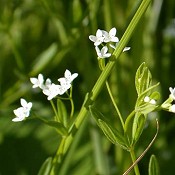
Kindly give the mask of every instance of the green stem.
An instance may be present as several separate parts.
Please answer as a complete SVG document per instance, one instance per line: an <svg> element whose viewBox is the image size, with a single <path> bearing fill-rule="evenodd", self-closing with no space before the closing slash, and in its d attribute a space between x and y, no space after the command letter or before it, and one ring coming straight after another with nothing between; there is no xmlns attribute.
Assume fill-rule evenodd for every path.
<svg viewBox="0 0 175 175"><path fill-rule="evenodd" d="M73 103L72 95L73 87L71 85L69 98L70 99L71 107L71 111L70 118L72 118L74 114L74 101Z"/></svg>
<svg viewBox="0 0 175 175"><path fill-rule="evenodd" d="M131 158L133 163L135 163L136 159L135 153L133 148L131 148L130 151ZM140 172L137 164L136 163L134 167L135 175L140 175Z"/></svg>
<svg viewBox="0 0 175 175"><path fill-rule="evenodd" d="M93 102L97 97L106 81L112 70L116 62L116 61L122 52L124 48L129 40L131 36L139 21L148 7L151 0L143 0L137 11L129 25L119 43L116 49L113 54L114 59L109 61L105 68L102 72L92 90L89 94L86 100L83 104L77 117L74 125L70 131L67 137L62 140L60 144L61 146L63 141L64 143L64 149L63 149L59 147L55 156L55 157L59 157L59 155L62 155L63 158L63 156L67 151L71 144L73 140L73 138L81 124L84 119L85 118L88 111L88 107L93 104ZM54 168L54 164L52 168L53 170Z"/></svg>
<svg viewBox="0 0 175 175"><path fill-rule="evenodd" d="M52 100L50 100L50 102L54 111L55 114L55 118L57 122L60 122L60 119L57 112L57 109L56 109L54 104Z"/></svg>
<svg viewBox="0 0 175 175"><path fill-rule="evenodd" d="M123 128L123 131L125 126L125 125L121 114L117 105L115 102L115 101L110 88L109 85L108 81L106 81L106 86L110 97L115 109L116 109L116 111L118 115Z"/></svg>

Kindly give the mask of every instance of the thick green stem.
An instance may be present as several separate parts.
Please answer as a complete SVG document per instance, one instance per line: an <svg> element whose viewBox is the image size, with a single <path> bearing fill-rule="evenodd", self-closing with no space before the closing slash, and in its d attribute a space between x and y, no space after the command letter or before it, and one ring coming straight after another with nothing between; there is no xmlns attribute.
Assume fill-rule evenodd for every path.
<svg viewBox="0 0 175 175"><path fill-rule="evenodd" d="M101 74L97 81L92 90L89 94L78 115L75 122L74 126L70 131L67 137L62 140L61 143L64 142L64 149L63 149L59 147L55 156L56 157L61 157L58 155L62 155L63 156L67 151L71 144L73 140L73 138L81 124L85 117L88 111L88 107L93 104L93 103L99 94L104 85L114 66L116 62L116 61L122 52L124 48L129 40L131 36L139 21L143 15L147 8L151 0L143 0L141 4L133 18L125 32L118 45L112 56L113 59L110 60ZM60 158L59 161L61 161Z"/></svg>

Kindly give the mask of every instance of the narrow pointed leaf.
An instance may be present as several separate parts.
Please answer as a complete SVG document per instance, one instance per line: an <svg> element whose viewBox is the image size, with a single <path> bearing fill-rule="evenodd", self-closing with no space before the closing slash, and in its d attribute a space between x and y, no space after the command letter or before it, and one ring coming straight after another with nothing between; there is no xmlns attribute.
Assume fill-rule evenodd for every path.
<svg viewBox="0 0 175 175"><path fill-rule="evenodd" d="M139 113L136 113L133 124L132 135L132 143L135 144L138 140L141 135L145 125L146 118L143 114Z"/></svg>
<svg viewBox="0 0 175 175"><path fill-rule="evenodd" d="M38 175L48 175L50 172L52 165L52 158L50 157L46 159L42 165L38 173Z"/></svg>
<svg viewBox="0 0 175 175"><path fill-rule="evenodd" d="M139 95L144 92L147 88L149 88L151 84L152 78L151 74L149 70L146 66L145 63L142 63L138 69L136 73L135 80L135 84L138 95Z"/></svg>
<svg viewBox="0 0 175 175"><path fill-rule="evenodd" d="M57 99L57 103L58 115L62 122L65 127L67 127L67 123L68 125L67 120L67 116L68 118L66 108L63 102L59 99Z"/></svg>
<svg viewBox="0 0 175 175"><path fill-rule="evenodd" d="M152 155L150 159L149 166L149 175L160 175L159 166L156 158L155 155Z"/></svg>

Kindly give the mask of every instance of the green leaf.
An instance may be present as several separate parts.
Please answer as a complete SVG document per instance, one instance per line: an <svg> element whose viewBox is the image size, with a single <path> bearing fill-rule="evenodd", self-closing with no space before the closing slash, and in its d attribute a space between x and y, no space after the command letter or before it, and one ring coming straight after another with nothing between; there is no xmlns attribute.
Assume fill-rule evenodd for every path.
<svg viewBox="0 0 175 175"><path fill-rule="evenodd" d="M98 125L101 129L105 135L113 144L117 144L123 148L123 149L128 150L128 149L125 142L125 138L121 133L105 122L103 120L99 119L98 118L98 123L97 123Z"/></svg>
<svg viewBox="0 0 175 175"><path fill-rule="evenodd" d="M68 123L67 118L68 117L66 108L63 102L59 99L57 99L57 103L58 115L62 122L65 127L67 127Z"/></svg>
<svg viewBox="0 0 175 175"><path fill-rule="evenodd" d="M62 136L66 136L68 134L68 130L64 127L64 125L58 122L54 121L49 121L44 119L40 117L36 117L45 124L56 129L58 133Z"/></svg>
<svg viewBox="0 0 175 175"><path fill-rule="evenodd" d="M155 156L156 155L152 155L149 162L149 175L160 175L159 167L158 162Z"/></svg>
<svg viewBox="0 0 175 175"><path fill-rule="evenodd" d="M147 103L144 102L144 98L148 95L151 99L158 100L160 98L160 94L156 91L151 93L151 91L159 85L159 83L157 83L157 84L150 87L141 94L139 96L137 99L135 107L135 111L137 112L141 112L141 113L146 115L147 114L151 112L156 108L157 108L157 105L153 104Z"/></svg>
<svg viewBox="0 0 175 175"><path fill-rule="evenodd" d="M98 125L101 129L105 135L113 144L117 144L121 146L123 148L127 150L128 150L125 138L122 133L121 133L108 122L107 122L105 118L98 110L91 106L90 105L90 110L91 114L94 118L96 121Z"/></svg>
<svg viewBox="0 0 175 175"><path fill-rule="evenodd" d="M139 67L136 73L135 80L135 84L137 92L138 96L139 95L144 92L144 91L150 87L152 81L152 77L150 72L148 68L146 67L145 63L142 63Z"/></svg>
<svg viewBox="0 0 175 175"><path fill-rule="evenodd" d="M136 113L133 123L132 134L132 143L135 144L138 140L142 133L145 125L146 117L142 114L140 113Z"/></svg>
<svg viewBox="0 0 175 175"><path fill-rule="evenodd" d="M38 175L49 175L52 165L52 158L50 157L46 159L42 165L38 173Z"/></svg>

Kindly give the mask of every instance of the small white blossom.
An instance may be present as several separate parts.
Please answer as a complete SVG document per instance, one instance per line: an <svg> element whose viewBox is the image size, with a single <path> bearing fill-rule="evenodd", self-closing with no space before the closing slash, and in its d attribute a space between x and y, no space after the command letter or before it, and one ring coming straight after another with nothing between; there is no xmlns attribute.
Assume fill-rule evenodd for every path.
<svg viewBox="0 0 175 175"><path fill-rule="evenodd" d="M78 73L75 73L71 74L71 73L67 68L64 74L64 77L58 79L58 81L59 81L62 88L62 89L66 89L66 92L71 86L71 84L74 79L78 76Z"/></svg>
<svg viewBox="0 0 175 175"><path fill-rule="evenodd" d="M108 49L107 46L105 46L100 50L97 46L95 47L98 57L101 58L106 58L111 56L111 53L107 53Z"/></svg>
<svg viewBox="0 0 175 175"><path fill-rule="evenodd" d="M144 99L145 104L146 103L149 103L153 105L157 104L156 103L156 100L152 99L149 98L151 97L146 96Z"/></svg>
<svg viewBox="0 0 175 175"><path fill-rule="evenodd" d="M38 87L42 89L43 87L44 79L42 74L40 74L39 73L38 78L30 78L30 80L33 85L33 86L31 87L36 88Z"/></svg>
<svg viewBox="0 0 175 175"><path fill-rule="evenodd" d="M175 104L174 104L169 107L169 111L175 113Z"/></svg>
<svg viewBox="0 0 175 175"><path fill-rule="evenodd" d="M170 87L169 89L170 91L170 96L174 101L175 99L175 88Z"/></svg>
<svg viewBox="0 0 175 175"><path fill-rule="evenodd" d="M30 101L28 104L26 100L21 98L20 102L21 100L21 106L23 106L16 109L13 111L16 116L17 117L11 120L15 122L16 122L24 120L24 119L30 115L30 111L32 107L32 103Z"/></svg>
<svg viewBox="0 0 175 175"><path fill-rule="evenodd" d="M153 99L151 99L149 103L153 105L157 104L155 103L157 102Z"/></svg>
<svg viewBox="0 0 175 175"><path fill-rule="evenodd" d="M109 32L109 33L104 30L102 30L102 31L104 38L103 42L107 43L108 42L119 42L119 41L118 37L115 36L117 31L116 28L112 28Z"/></svg>
<svg viewBox="0 0 175 175"><path fill-rule="evenodd" d="M50 87L43 89L43 92L47 97L48 95L47 99L50 100L57 96L58 95L62 94L61 93L60 89L61 87L61 85L57 85L53 83L50 85L48 86Z"/></svg>
<svg viewBox="0 0 175 175"><path fill-rule="evenodd" d="M96 33L96 36L92 35L89 36L89 38L93 43L94 41L94 45L97 46L101 44L103 42L104 38L104 37L102 32L99 28Z"/></svg>
<svg viewBox="0 0 175 175"><path fill-rule="evenodd" d="M143 101L148 103L150 100L151 99L147 96L143 99L145 100Z"/></svg>

